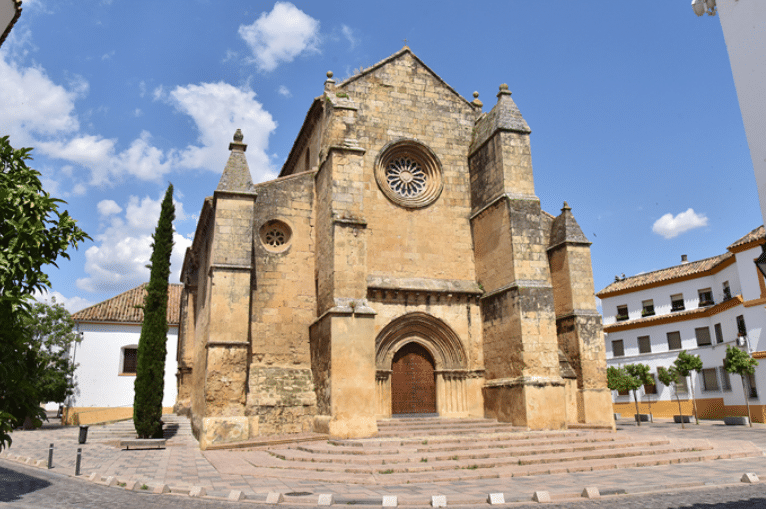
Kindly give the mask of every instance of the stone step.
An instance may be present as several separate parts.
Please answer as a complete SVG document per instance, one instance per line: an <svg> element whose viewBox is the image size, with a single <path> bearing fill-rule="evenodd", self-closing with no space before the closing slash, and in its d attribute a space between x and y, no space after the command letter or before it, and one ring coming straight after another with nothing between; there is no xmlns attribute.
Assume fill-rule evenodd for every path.
<svg viewBox="0 0 766 509"><path fill-rule="evenodd" d="M641 443L635 446L629 444L625 447L612 449L549 451L517 451L504 455L484 455L467 452L450 456L422 454L411 454L395 455L355 461L351 458L347 461L340 461L295 450L269 451L272 457L284 462L282 467L310 470L329 470L348 473L373 473L378 470L397 472L421 472L447 470L464 467L473 468L495 468L501 466L521 466L580 461L623 458L627 457L707 450L711 449L710 445L702 443L692 446L676 446L668 444ZM281 466L272 462L272 466Z"/></svg>
<svg viewBox="0 0 766 509"><path fill-rule="evenodd" d="M422 437L405 439L381 440L380 437L360 440L340 440L332 439L326 442L330 445L348 449L347 454L367 454L363 450L373 450L390 447L416 447L420 445L426 446L448 446L474 443L478 441L485 442L533 443L540 442L547 443L551 441L610 441L616 439L616 435L610 432L597 434L593 433L561 432L514 432L510 433L477 433L469 435Z"/></svg>
<svg viewBox="0 0 766 509"><path fill-rule="evenodd" d="M315 463L373 465L387 465L416 462L427 463L443 461L460 461L465 460L554 455L623 449L667 446L670 442L665 439L647 439L639 442L623 440L606 443L589 442L553 444L540 444L533 446L486 449L477 444L470 448L463 448L459 450L417 449L384 449L377 454L357 455L338 455L318 447L297 446L293 448L270 450L271 454L283 460L300 461Z"/></svg>
<svg viewBox="0 0 766 509"><path fill-rule="evenodd" d="M715 450L699 450L700 444L688 443L680 450L655 450L650 454L643 452L635 456L600 458L584 458L562 462L527 465L494 463L494 467L480 461L466 461L448 462L443 465L418 465L410 465L406 468L385 465L367 469L355 468L346 468L316 464L313 469L271 457L263 451L251 452L243 467L239 467L237 471L247 470L248 475L286 479L300 479L310 481L335 483L388 485L427 482L452 482L491 478L498 478L578 472L705 461L761 455L760 450L753 446L744 450L723 447Z"/></svg>

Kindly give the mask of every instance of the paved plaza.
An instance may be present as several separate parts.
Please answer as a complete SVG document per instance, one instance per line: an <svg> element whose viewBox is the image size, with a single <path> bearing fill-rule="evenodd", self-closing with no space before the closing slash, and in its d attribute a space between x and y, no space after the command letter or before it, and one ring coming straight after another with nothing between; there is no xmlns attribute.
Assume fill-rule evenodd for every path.
<svg viewBox="0 0 766 509"><path fill-rule="evenodd" d="M248 450L200 451L196 442L188 433L188 424L183 417L166 416L166 421L178 431L168 438L167 448L158 450L125 450L120 448L118 435L108 430L118 429L118 424L103 427L91 426L86 444L78 445L78 428L49 425L37 430L13 432L13 446L0 454L0 503L23 508L53 484L74 485L78 494L95 490L89 501L109 498L139 501L137 507L175 507L183 502L183 507L251 507L279 494L280 505L317 506L321 495L331 495L333 504L381 506L385 497L395 496L398 504L404 506L430 506L433 496L443 496L448 506L487 506L488 495L502 493L505 504L519 507L534 506L532 497L550 495L551 506L592 507L661 507L646 504L648 497L660 504L665 499L712 501L760 498L761 504L752 507L766 506L766 483L747 484L741 481L744 473L753 473L766 480L766 457L762 454L748 458L696 462L636 468L607 469L596 471L513 477L480 478L460 481L440 481L438 472L434 473L433 482L401 483L350 483L338 472L331 481L320 482L294 475L264 477L221 467L222 464L237 464ZM716 441L736 447L755 447L766 451L766 425L756 423L752 428L728 426L719 421L701 421L701 425L688 424L685 429L664 419L640 426L622 420L615 434L624 439L638 441L651 437L667 437L670 441L696 439ZM584 488L598 488L601 500L587 500L581 497ZM81 475L74 480L77 447L82 449ZM50 443L54 444L53 469L46 469ZM71 507L90 507L85 498ZM727 507L711 505L698 505L694 507ZM713 499L698 499L704 493ZM203 502L215 505L194 505ZM132 487L137 493L127 493Z"/></svg>

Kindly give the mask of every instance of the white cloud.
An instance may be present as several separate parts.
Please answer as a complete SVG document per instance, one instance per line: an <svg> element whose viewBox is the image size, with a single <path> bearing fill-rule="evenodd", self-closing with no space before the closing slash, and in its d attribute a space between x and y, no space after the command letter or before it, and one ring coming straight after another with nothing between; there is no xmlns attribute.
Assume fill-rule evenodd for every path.
<svg viewBox="0 0 766 509"><path fill-rule="evenodd" d="M239 34L251 49L256 64L261 71L273 71L282 62L290 62L303 52L318 52L320 40L319 35L319 21L312 18L288 2L276 2L273 9L270 13L263 13L252 25L240 25Z"/></svg>
<svg viewBox="0 0 766 509"><path fill-rule="evenodd" d="M176 108L193 119L199 131L198 146L190 145L179 153L178 165L189 168L202 168L221 173L228 157L226 150L237 128L241 129L245 137L244 142L248 144L247 159L254 181L259 182L274 178L267 153L269 135L276 127L276 123L270 115L255 98L256 93L249 89L240 89L226 83L220 82L176 87L169 95Z"/></svg>
<svg viewBox="0 0 766 509"><path fill-rule="evenodd" d="M139 108L137 108L133 111L133 115L137 118L143 115L143 111Z"/></svg>
<svg viewBox="0 0 766 509"><path fill-rule="evenodd" d="M348 40L352 49L355 48L358 43L358 39L354 35L353 29L348 26L344 24L341 28L342 33L344 37Z"/></svg>
<svg viewBox="0 0 766 509"><path fill-rule="evenodd" d="M156 200L146 197L142 200L135 196L130 196L122 217L118 217L115 207L122 209L118 204L110 200L104 200L98 204L99 213L110 212L110 223L95 238L97 245L90 247L86 252L85 270L90 276L76 280L77 288L91 292L116 293L128 290L149 280L149 269L145 266L150 262L152 238L159 217L162 197ZM171 282L178 282L186 248L191 245L191 241L180 234L174 233L174 245L171 257ZM177 221L185 219L183 204L174 200Z"/></svg>
<svg viewBox="0 0 766 509"><path fill-rule="evenodd" d="M55 303L60 304L71 314L91 306L96 303L80 297L74 297L68 298L59 292L55 291L50 292L47 288L40 292L35 292L33 296L37 301L51 304Z"/></svg>
<svg viewBox="0 0 766 509"><path fill-rule="evenodd" d="M115 50L111 50L113 51L104 54L101 58L102 61L109 60L115 55L116 51Z"/></svg>
<svg viewBox="0 0 766 509"><path fill-rule="evenodd" d="M120 213L123 209L113 200L103 200L97 204L97 208L100 215L104 217Z"/></svg>
<svg viewBox="0 0 766 509"><path fill-rule="evenodd" d="M284 85L280 85L278 89L278 93L283 96L287 98L292 97L292 94L288 88Z"/></svg>
<svg viewBox="0 0 766 509"><path fill-rule="evenodd" d="M79 90L68 90L62 86L53 83L42 68L38 67L21 68L14 64L6 61L5 54L0 51L0 96L3 102L2 115L0 119L0 131L11 136L11 143L16 147L33 145L36 136L78 131L80 126L74 111L74 102L78 95Z"/></svg>
<svg viewBox="0 0 766 509"><path fill-rule="evenodd" d="M708 218L703 214L698 214L690 207L687 211L680 213L674 217L671 213L667 213L657 220L652 227L652 231L662 236L666 239L674 238L680 234L695 228L707 226L708 222Z"/></svg>
<svg viewBox="0 0 766 509"><path fill-rule="evenodd" d="M152 93L153 99L155 101L162 100L166 98L166 94L163 85L160 85L154 89Z"/></svg>

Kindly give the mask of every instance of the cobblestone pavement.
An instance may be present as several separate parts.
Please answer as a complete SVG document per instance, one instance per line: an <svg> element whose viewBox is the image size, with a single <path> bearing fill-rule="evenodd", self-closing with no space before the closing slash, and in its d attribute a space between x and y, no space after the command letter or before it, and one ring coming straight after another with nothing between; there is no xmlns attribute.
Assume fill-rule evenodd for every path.
<svg viewBox="0 0 766 509"><path fill-rule="evenodd" d="M171 508L192 509L202 508L217 509L263 508L275 506L251 501L240 503L206 499L198 500L189 497L132 492L117 488L110 488L67 476L12 463L8 468L0 465L0 508L29 509L61 508L96 509L108 508L121 509L167 509ZM694 509L737 509L766 507L766 484L675 490L664 493L652 493L606 496L601 500L543 504L545 508L589 509L593 508L640 509L650 508L657 509L685 508ZM316 505L316 497L308 497L300 504L283 503L278 507L302 509ZM520 509L529 509L542 507L537 503L512 503L504 506ZM363 507L380 507L380 501L359 505ZM451 504L448 499L448 507L477 507ZM345 505L342 499L335 504Z"/></svg>
<svg viewBox="0 0 766 509"><path fill-rule="evenodd" d="M660 507L720 508L725 507L766 507L766 483L751 485L739 482L744 473L753 472L766 481L766 456L752 458L626 469L526 477L386 486L344 484L340 478L336 484L219 473L199 449L193 438L182 435L171 438L165 450L123 451L117 445L117 439L89 437L88 444L77 445L77 428L53 427L12 434L14 442L8 453L29 458L33 462L47 458L48 444L55 443L53 469L34 468L0 457L0 506L27 507L220 507L235 508L262 505L270 491L285 494L281 507L316 507L319 494L332 494L336 505L358 504L381 507L383 495L396 495L400 505L428 506L432 495L445 495L449 507L486 505L488 493L503 493L510 507L540 507L529 503L535 491L548 491L554 501L545 507ZM766 425L757 424L752 428L732 427L711 421L681 429L679 425L664 421L638 427L633 423L620 421L617 432L639 437L662 435L671 438L710 438L751 442L766 451ZM102 483L110 476L123 483L132 479L147 484L149 491L164 484L171 486L174 493L159 495L105 486L86 480L93 471ZM577 499L584 487L597 486L603 497L600 501ZM76 447L83 448L82 477L73 478ZM232 490L241 491L247 500L239 503L225 501ZM204 487L208 495L204 500L188 496L195 486ZM239 451L225 451L235 459ZM300 496L287 493L306 493Z"/></svg>

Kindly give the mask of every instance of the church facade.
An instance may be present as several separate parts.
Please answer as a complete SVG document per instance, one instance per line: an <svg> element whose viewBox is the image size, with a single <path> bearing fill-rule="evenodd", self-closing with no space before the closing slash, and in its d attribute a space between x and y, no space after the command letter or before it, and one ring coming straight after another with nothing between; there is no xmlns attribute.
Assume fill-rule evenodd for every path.
<svg viewBox="0 0 766 509"><path fill-rule="evenodd" d="M242 133L237 131L217 190L204 203L192 246L187 251L182 273L183 291L178 343L178 412L189 413L202 449L212 444L242 441L261 435L317 431L341 438L373 436L379 419L405 414L492 418L533 429L563 429L573 422L614 426L610 392L606 387L606 364L601 319L596 311L589 245L566 203L556 217L542 211L534 189L528 127L505 84L500 87L496 105L486 114L479 99L465 100L406 48L337 85L329 72L323 94L314 100L278 179L253 185L247 164Z"/></svg>

